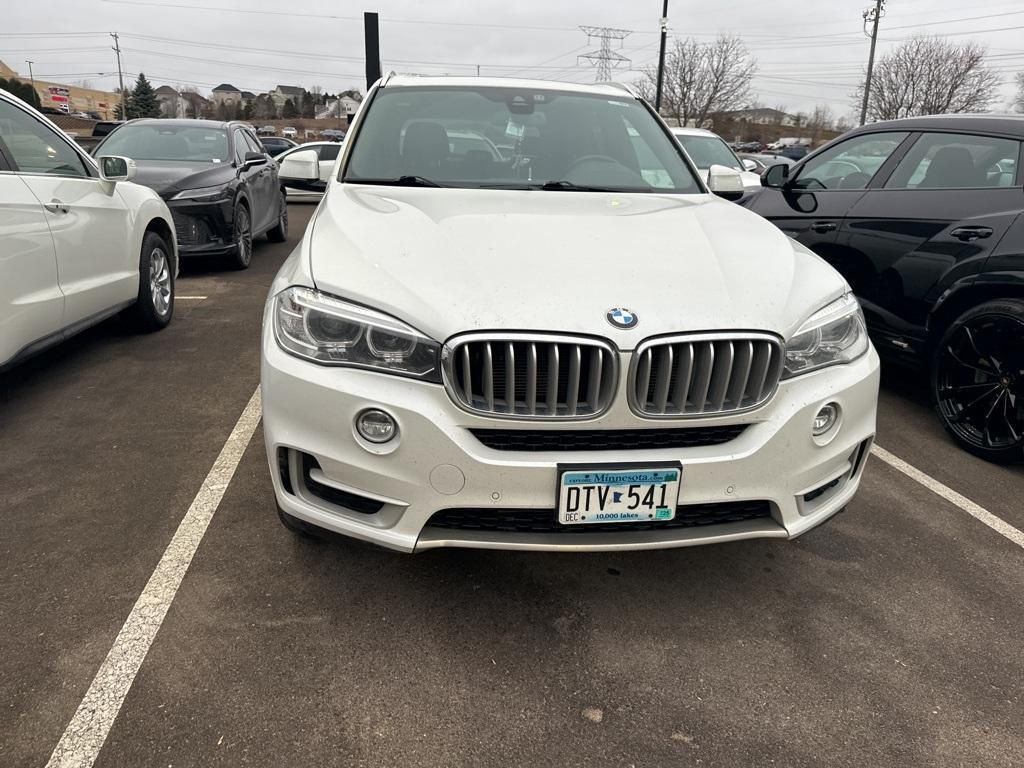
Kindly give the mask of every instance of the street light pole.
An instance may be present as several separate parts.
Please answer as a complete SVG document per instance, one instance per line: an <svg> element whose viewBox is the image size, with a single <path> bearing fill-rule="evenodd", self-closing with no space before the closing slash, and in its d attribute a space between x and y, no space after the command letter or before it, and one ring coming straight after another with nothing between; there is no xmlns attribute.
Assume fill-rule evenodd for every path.
<svg viewBox="0 0 1024 768"><path fill-rule="evenodd" d="M860 117L860 126L865 125L871 84L877 37L880 17L884 11L884 0L875 0L875 9L868 9L863 12L864 25L866 26L868 22L872 23L871 41Z"/></svg>
<svg viewBox="0 0 1024 768"><path fill-rule="evenodd" d="M657 75L657 79L655 103L655 111L660 114L662 96L667 35L668 13L668 0L663 0L663 13L660 22L661 29L660 42L659 62Z"/></svg>

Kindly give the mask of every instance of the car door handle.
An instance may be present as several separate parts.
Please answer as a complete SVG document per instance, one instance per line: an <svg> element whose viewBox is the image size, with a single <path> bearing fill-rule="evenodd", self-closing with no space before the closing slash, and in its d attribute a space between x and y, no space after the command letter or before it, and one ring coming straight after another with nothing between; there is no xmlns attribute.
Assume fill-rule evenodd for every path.
<svg viewBox="0 0 1024 768"><path fill-rule="evenodd" d="M825 233L835 231L837 228L837 224L833 222L828 222L821 221L817 222L813 222L810 226L810 228L813 232L820 233Z"/></svg>
<svg viewBox="0 0 1024 768"><path fill-rule="evenodd" d="M43 205L46 210L52 213L61 213L66 214L70 210L69 206L56 199L52 199L49 203L44 203Z"/></svg>
<svg viewBox="0 0 1024 768"><path fill-rule="evenodd" d="M966 227L958 227L950 232L951 236L965 242L977 239L982 239L990 237L993 233L992 228L980 226L968 226Z"/></svg>

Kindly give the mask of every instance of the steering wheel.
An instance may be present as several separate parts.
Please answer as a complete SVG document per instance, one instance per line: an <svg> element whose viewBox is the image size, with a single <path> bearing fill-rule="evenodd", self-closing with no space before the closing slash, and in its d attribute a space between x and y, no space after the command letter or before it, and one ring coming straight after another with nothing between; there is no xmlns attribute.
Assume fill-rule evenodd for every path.
<svg viewBox="0 0 1024 768"><path fill-rule="evenodd" d="M846 175L840 180L837 189L863 189L870 180L871 176L861 171L857 171Z"/></svg>
<svg viewBox="0 0 1024 768"><path fill-rule="evenodd" d="M573 172L578 166L586 162L595 162L612 163L618 165L622 165L619 161L609 156L597 154L593 154L589 155L585 155L578 158L572 163L566 171L567 176Z"/></svg>

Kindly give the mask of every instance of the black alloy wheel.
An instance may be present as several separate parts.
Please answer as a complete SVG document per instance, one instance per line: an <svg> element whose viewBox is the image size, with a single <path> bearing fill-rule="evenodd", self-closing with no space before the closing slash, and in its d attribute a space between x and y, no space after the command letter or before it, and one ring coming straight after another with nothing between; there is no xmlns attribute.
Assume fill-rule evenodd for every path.
<svg viewBox="0 0 1024 768"><path fill-rule="evenodd" d="M279 206L279 214L277 224L267 232L267 237L270 242L286 242L288 234L288 209L286 193L282 190L280 193Z"/></svg>
<svg viewBox="0 0 1024 768"><path fill-rule="evenodd" d="M987 460L999 463L1010 463L1024 460L1024 300L1006 299L985 303L961 315L946 331L934 354L932 369L932 391L936 410L947 431L961 447Z"/></svg>
<svg viewBox="0 0 1024 768"><path fill-rule="evenodd" d="M250 214L248 208L245 204L239 204L235 210L234 221L236 248L232 264L237 269L247 269L251 263L253 251L253 239Z"/></svg>

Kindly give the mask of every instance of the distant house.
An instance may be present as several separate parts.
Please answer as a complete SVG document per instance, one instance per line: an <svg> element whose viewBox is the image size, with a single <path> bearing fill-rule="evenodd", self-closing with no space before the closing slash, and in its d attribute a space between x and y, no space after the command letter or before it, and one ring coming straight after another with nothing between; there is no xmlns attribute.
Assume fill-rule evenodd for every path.
<svg viewBox="0 0 1024 768"><path fill-rule="evenodd" d="M297 86L279 85L269 92L269 94L279 112L282 109L286 101L290 99L295 107L300 110L302 109L302 103L305 92L303 88Z"/></svg>
<svg viewBox="0 0 1024 768"><path fill-rule="evenodd" d="M182 99L186 102L186 112L185 117L196 118L206 118L213 117L215 109L212 101L206 98L194 91L184 91L179 94Z"/></svg>
<svg viewBox="0 0 1024 768"><path fill-rule="evenodd" d="M231 84L224 83L213 88L211 98L212 103L217 107L228 106L239 106L242 102L242 92Z"/></svg>
<svg viewBox="0 0 1024 768"><path fill-rule="evenodd" d="M163 85L155 89L156 96L160 104L161 114L163 117L180 119L188 116L189 102L185 97L172 87L167 85Z"/></svg>
<svg viewBox="0 0 1024 768"><path fill-rule="evenodd" d="M241 100L243 104L252 102L256 99L256 95L252 92L248 91L241 91Z"/></svg>
<svg viewBox="0 0 1024 768"><path fill-rule="evenodd" d="M362 100L362 95L357 91L351 90L342 93L338 99L329 100L326 104L317 109L316 116L319 119L347 117L349 119L357 111Z"/></svg>
<svg viewBox="0 0 1024 768"><path fill-rule="evenodd" d="M771 125L794 126L798 123L798 117L774 108L750 108L746 109L721 112L714 115L715 120L727 120L751 123L761 125Z"/></svg>

